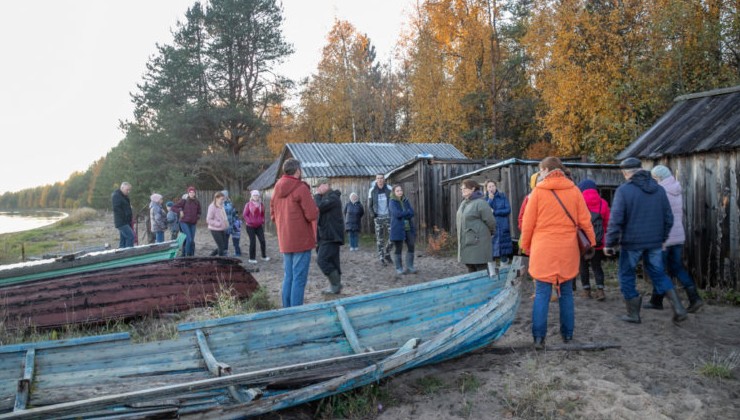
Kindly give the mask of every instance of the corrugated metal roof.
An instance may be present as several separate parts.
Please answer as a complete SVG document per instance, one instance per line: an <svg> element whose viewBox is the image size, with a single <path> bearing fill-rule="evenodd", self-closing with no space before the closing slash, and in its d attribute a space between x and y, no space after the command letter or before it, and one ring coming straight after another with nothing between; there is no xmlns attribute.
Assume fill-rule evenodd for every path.
<svg viewBox="0 0 740 420"><path fill-rule="evenodd" d="M700 152L710 152L734 149L740 147L740 86L676 97L676 104L651 127L617 156L620 160L627 157L652 158L674 155L683 155Z"/></svg>
<svg viewBox="0 0 740 420"><path fill-rule="evenodd" d="M285 145L291 156L301 161L304 178L321 177L336 177L373 176L379 173L386 173L420 155L425 155L429 157L449 159L466 159L466 156L453 146L449 144L439 143L293 143Z"/></svg>

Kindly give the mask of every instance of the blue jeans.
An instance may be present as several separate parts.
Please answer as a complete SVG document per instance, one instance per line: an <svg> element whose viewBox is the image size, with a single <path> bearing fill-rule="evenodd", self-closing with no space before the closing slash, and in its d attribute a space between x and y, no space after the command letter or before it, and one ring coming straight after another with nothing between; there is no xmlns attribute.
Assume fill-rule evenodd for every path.
<svg viewBox="0 0 740 420"><path fill-rule="evenodd" d="M357 231L348 231L349 237L350 248L355 248L355 249L359 247L359 232Z"/></svg>
<svg viewBox="0 0 740 420"><path fill-rule="evenodd" d="M636 265L642 257L645 271L652 280L654 289L660 294L664 294L673 288L672 283L664 271L662 252L660 248L653 249L633 250L622 250L619 256L619 261L618 274L621 291L625 300L629 300L638 297L639 293L636 288Z"/></svg>
<svg viewBox="0 0 740 420"><path fill-rule="evenodd" d="M694 287L695 285L693 280L690 275L684 267L682 260L683 244L678 244L676 245L668 246L662 253L664 266L667 272L670 277L676 277L685 289ZM653 293L657 295L657 290L653 286Z"/></svg>
<svg viewBox="0 0 740 420"><path fill-rule="evenodd" d="M299 306L303 304L304 296L304 292L308 279L308 274L311 257L311 250L303 252L291 253L283 253L284 276L282 288L282 301L283 307Z"/></svg>
<svg viewBox="0 0 740 420"><path fill-rule="evenodd" d="M233 246L234 248L234 255L237 256L241 256L240 239L240 237L236 237L232 235L231 237Z"/></svg>
<svg viewBox="0 0 740 420"><path fill-rule="evenodd" d="M118 227L119 233L119 248L128 248L134 246L134 234L132 229L130 225L125 225Z"/></svg>
<svg viewBox="0 0 740 420"><path fill-rule="evenodd" d="M547 331L547 325L549 305L553 284L536 280L535 297L533 305L532 320L532 333L535 338L540 337L545 338ZM559 308L560 310L560 330L562 336L569 337L573 337L575 319L573 291L571 280L560 284Z"/></svg>
<svg viewBox="0 0 740 420"><path fill-rule="evenodd" d="M164 242L164 238L165 234L164 231L160 231L158 232L154 232L155 234L155 243L160 243Z"/></svg>
<svg viewBox="0 0 740 420"><path fill-rule="evenodd" d="M195 248L195 244L194 240L196 232L196 224L181 222L180 227L181 231L186 235L186 239L184 245L184 256L194 256Z"/></svg>

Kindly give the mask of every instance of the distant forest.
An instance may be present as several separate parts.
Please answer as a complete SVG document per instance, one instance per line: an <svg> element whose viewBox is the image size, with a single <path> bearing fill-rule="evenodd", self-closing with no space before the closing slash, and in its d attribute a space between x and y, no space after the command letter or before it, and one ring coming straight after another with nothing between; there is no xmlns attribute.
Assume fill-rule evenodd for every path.
<svg viewBox="0 0 740 420"><path fill-rule="evenodd" d="M546 155L587 156L595 162L608 162L669 109L675 96L740 84L740 2L723 0L557 0L430 0L418 2L393 58L380 63L371 40L349 22L337 20L327 36L319 65L305 80L289 80L274 71L279 62L290 59L293 49L282 35L283 11L277 0L213 0L193 5L174 29L172 44L159 45L133 95L134 119L122 123L125 136L108 154L65 181L0 195L0 208L109 208L111 192L124 180L133 183L132 202L145 204L154 190L168 197L180 196L188 185L240 192L270 164L287 142L443 142L453 144L470 158L542 157Z"/></svg>

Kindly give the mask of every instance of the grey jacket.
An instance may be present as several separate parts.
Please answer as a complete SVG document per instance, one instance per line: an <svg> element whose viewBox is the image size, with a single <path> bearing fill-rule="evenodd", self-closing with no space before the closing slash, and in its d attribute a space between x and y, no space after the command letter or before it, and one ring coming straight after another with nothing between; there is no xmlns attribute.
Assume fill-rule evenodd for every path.
<svg viewBox="0 0 740 420"><path fill-rule="evenodd" d="M458 261L465 264L485 264L491 260L492 250L492 244L491 237L496 228L496 222L490 207L480 191L476 191L469 198L462 201L456 215L456 221L458 248Z"/></svg>

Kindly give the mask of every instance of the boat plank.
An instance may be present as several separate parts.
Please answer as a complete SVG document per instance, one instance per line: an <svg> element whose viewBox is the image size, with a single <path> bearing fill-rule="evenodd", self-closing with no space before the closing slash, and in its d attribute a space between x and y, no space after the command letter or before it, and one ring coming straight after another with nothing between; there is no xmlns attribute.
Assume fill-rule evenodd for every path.
<svg viewBox="0 0 740 420"><path fill-rule="evenodd" d="M271 380L296 373L313 372L318 375L336 366L342 366L341 372L348 366L366 366L392 354L398 349L388 349L379 351L337 358L325 359L301 364L297 364L266 370L243 373L176 384L119 394L103 396L49 406L42 406L30 409L13 414L13 418L21 419L26 418L39 418L45 415L66 416L73 415L81 410L87 412L104 409L106 407L159 398L164 398L174 395L180 395L183 391L188 392L224 388L230 385L241 385ZM5 414L0 414L0 419L10 417Z"/></svg>
<svg viewBox="0 0 740 420"><path fill-rule="evenodd" d="M355 353L362 353L364 350L360 344L358 337L354 329L345 309L343 305L337 305L336 310L340 323L346 337Z"/></svg>
<svg viewBox="0 0 740 420"><path fill-rule="evenodd" d="M0 346L0 354L24 351L33 348L37 350L44 349L49 349L65 347L73 347L106 342L130 340L130 335L127 332L117 333L94 336L90 336L58 340L44 341Z"/></svg>
<svg viewBox="0 0 740 420"><path fill-rule="evenodd" d="M227 375L231 374L231 367L227 364L220 362L215 359L208 346L208 343L205 336L201 330L196 330L196 334L198 347L209 372L213 375L218 377L223 375Z"/></svg>
<svg viewBox="0 0 740 420"><path fill-rule="evenodd" d="M22 378L18 380L18 384L15 402L13 410L17 411L26 409L27 404L31 387L31 383L33 379L35 359L35 349L31 348L26 353Z"/></svg>

